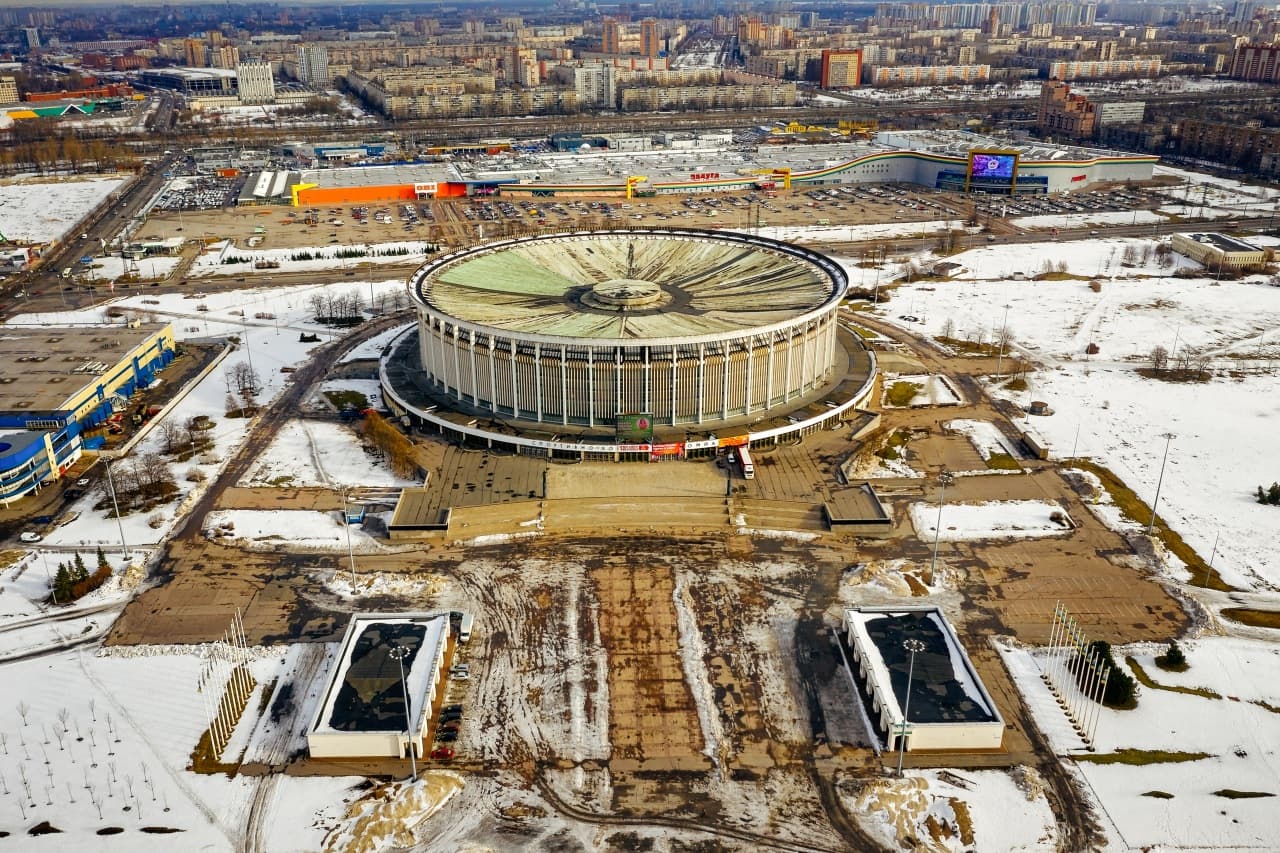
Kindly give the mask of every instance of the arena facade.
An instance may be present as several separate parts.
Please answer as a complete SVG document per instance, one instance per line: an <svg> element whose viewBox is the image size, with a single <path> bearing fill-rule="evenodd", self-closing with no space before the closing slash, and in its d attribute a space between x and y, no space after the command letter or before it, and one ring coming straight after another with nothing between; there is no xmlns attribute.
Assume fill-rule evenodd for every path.
<svg viewBox="0 0 1280 853"><path fill-rule="evenodd" d="M839 309L848 284L843 268L820 254L779 241L742 234L673 229L633 229L602 232L571 232L488 243L444 255L421 267L408 282L419 322L390 347L383 363L384 396L398 414L460 435L545 451L560 449L617 455L620 445L637 454L688 455L688 451L776 438L840 422L869 394L875 359L840 322Z"/></svg>

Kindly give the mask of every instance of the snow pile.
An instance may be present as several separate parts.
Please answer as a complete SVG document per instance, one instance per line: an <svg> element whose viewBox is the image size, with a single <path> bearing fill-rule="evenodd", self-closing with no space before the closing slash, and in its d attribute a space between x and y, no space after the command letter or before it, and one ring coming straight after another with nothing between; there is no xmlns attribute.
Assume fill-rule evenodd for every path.
<svg viewBox="0 0 1280 853"><path fill-rule="evenodd" d="M964 541L997 538L1020 538L1050 536L1064 533L1071 529L1071 524L1061 507L1049 501L1024 500L1020 501L996 501L979 504L945 504L942 510L941 535L937 537L942 541ZM935 505L918 502L910 506L911 518L918 537L926 541L934 541L937 529L938 509Z"/></svg>
<svg viewBox="0 0 1280 853"><path fill-rule="evenodd" d="M332 577L326 584L330 592L348 598L385 595L405 598L418 599L433 597L443 591L449 582L442 576L434 574L414 575L392 575L379 572L371 574L358 574L354 587L347 573L340 572Z"/></svg>
<svg viewBox="0 0 1280 853"><path fill-rule="evenodd" d="M33 181L7 182L0 185L0 231L8 240L19 243L43 243L60 239L114 191L125 183L125 178L97 178L85 180Z"/></svg>
<svg viewBox="0 0 1280 853"><path fill-rule="evenodd" d="M964 435L969 438L975 448L984 460L989 460L993 454L1006 454L1016 459L1019 455L1001 431L992 422L966 419L958 419L944 423L945 428Z"/></svg>
<svg viewBox="0 0 1280 853"><path fill-rule="evenodd" d="M1043 784L1034 770L1020 766L1011 774L1000 771L911 771L903 778L876 778L857 784L845 779L839 788L848 811L887 849L909 848L944 853L986 849L1008 851L1036 851L1054 848L1057 834L1055 817L1042 794ZM846 789L857 785L856 794L850 795Z"/></svg>
<svg viewBox="0 0 1280 853"><path fill-rule="evenodd" d="M331 550L345 549L347 545L347 527L340 522L341 513L328 513L300 510L215 510L206 516L203 527L206 534L212 538L219 536L249 547L272 549L274 546L287 544L292 547ZM350 529L351 546L358 551L378 550L378 542L354 525Z"/></svg>
<svg viewBox="0 0 1280 853"><path fill-rule="evenodd" d="M406 780L378 788L367 797L357 801L348 810L345 823L333 831L325 840L324 853L372 853L414 847L416 843L415 830L445 805L450 798L465 787L461 776L451 771L432 770L422 772L416 781Z"/></svg>

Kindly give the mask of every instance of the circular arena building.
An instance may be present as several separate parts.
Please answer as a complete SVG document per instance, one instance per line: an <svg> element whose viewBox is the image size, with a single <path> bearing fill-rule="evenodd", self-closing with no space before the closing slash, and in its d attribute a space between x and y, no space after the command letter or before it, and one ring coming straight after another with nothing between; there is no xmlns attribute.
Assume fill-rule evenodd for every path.
<svg viewBox="0 0 1280 853"><path fill-rule="evenodd" d="M535 445L544 446L551 436L580 445L587 436L611 436L615 442L652 440L653 433L702 435L786 416L842 382L850 361L841 337L838 312L848 284L843 268L824 256L783 242L737 233L671 229L637 229L599 232L575 232L487 243L440 256L419 269L408 282L418 315L415 359L405 364L409 333L400 339L382 372L386 398L399 413L434 419L444 407L456 415L449 423L492 434L500 441L536 434ZM853 397L823 404L823 411L844 410Z"/></svg>

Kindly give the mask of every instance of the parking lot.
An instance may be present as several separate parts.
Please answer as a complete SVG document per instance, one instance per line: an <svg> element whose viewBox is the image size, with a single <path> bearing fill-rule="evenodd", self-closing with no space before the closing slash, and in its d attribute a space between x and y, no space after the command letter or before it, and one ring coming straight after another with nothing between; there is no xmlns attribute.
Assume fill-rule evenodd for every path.
<svg viewBox="0 0 1280 853"><path fill-rule="evenodd" d="M209 175L178 178L171 182L162 193L152 209L158 211L202 211L230 207L236 203L238 180Z"/></svg>

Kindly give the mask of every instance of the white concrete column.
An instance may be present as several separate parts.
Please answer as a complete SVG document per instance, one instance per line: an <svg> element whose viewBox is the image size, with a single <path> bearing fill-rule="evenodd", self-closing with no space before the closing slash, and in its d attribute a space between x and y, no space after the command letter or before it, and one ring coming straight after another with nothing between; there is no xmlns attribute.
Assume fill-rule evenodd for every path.
<svg viewBox="0 0 1280 853"><path fill-rule="evenodd" d="M727 342L721 342L723 363L722 380L722 406L721 419L728 419L730 391L729 383L730 375L730 364L732 348L731 343Z"/></svg>
<svg viewBox="0 0 1280 853"><path fill-rule="evenodd" d="M439 351L437 362L440 368L439 386L447 392L448 383L449 362L445 347L443 323L437 319L432 321L433 337Z"/></svg>
<svg viewBox="0 0 1280 853"><path fill-rule="evenodd" d="M699 343L698 348L697 383L696 416L696 422L700 424L703 422L703 413L705 398L705 375L706 371L705 356L705 344Z"/></svg>
<svg viewBox="0 0 1280 853"><path fill-rule="evenodd" d="M495 341L491 334L488 338L488 361L489 375L490 397L490 408L492 413L497 413L497 391L495 357Z"/></svg>
<svg viewBox="0 0 1280 853"><path fill-rule="evenodd" d="M785 369L784 388L784 402L788 402L791 398L792 394L791 390L792 386L792 366L794 359L794 330L788 333Z"/></svg>
<svg viewBox="0 0 1280 853"><path fill-rule="evenodd" d="M747 354L745 374L746 378L746 384L744 396L744 413L749 415L751 411L753 384L754 350L754 336L749 336L747 343Z"/></svg>
<svg viewBox="0 0 1280 853"><path fill-rule="evenodd" d="M642 372L643 394L643 405L646 412L652 413L652 370L651 349L647 346L642 349L644 359Z"/></svg>
<svg viewBox="0 0 1280 853"><path fill-rule="evenodd" d="M458 335L458 329L454 327L452 340L454 369L455 374L453 383L456 391L456 399L462 400L465 392L461 385L460 355L459 353L460 341Z"/></svg>
<svg viewBox="0 0 1280 853"><path fill-rule="evenodd" d="M623 372L622 348L615 348L615 414L623 411L622 402Z"/></svg>
<svg viewBox="0 0 1280 853"><path fill-rule="evenodd" d="M568 386L567 375L567 361L566 346L561 344L560 351L561 396L560 403L560 407L562 411L562 424L567 425L569 416L567 400L567 390Z"/></svg>
<svg viewBox="0 0 1280 853"><path fill-rule="evenodd" d="M777 333L772 331L769 336L767 363L767 375L765 399L765 410L771 409L773 401L773 387L775 371L775 367L774 363L776 344L775 340Z"/></svg>
<svg viewBox="0 0 1280 853"><path fill-rule="evenodd" d="M809 374L810 352L809 342L811 331L808 329L801 329L801 346L800 369L799 383L796 396L801 396L809 381Z"/></svg>
<svg viewBox="0 0 1280 853"><path fill-rule="evenodd" d="M677 424L677 415L678 411L677 396L679 388L678 379L678 359L679 349L678 345L673 345L671 352L671 416L670 421L673 426Z"/></svg>
<svg viewBox="0 0 1280 853"><path fill-rule="evenodd" d="M588 408L588 426L595 426L595 397L594 352L593 347L587 346L587 380L586 385Z"/></svg>
<svg viewBox="0 0 1280 853"><path fill-rule="evenodd" d="M536 407L537 419L540 423L543 419L544 403L544 397L542 371L542 352L540 342L535 342L535 351L534 356L536 388Z"/></svg>
<svg viewBox="0 0 1280 853"><path fill-rule="evenodd" d="M518 348L515 339L508 340L511 371L511 391L512 407L513 417L520 418L519 393L519 379L517 363Z"/></svg>
<svg viewBox="0 0 1280 853"><path fill-rule="evenodd" d="M476 344L476 334L474 330L470 330L468 336L469 340L470 360L470 385L472 404L479 407L478 394L478 387L479 385L477 367Z"/></svg>

